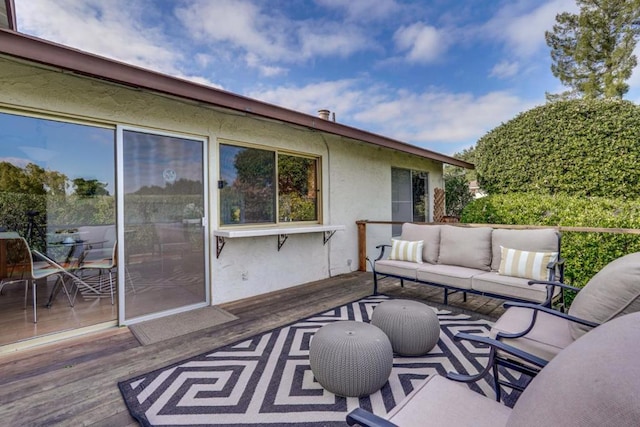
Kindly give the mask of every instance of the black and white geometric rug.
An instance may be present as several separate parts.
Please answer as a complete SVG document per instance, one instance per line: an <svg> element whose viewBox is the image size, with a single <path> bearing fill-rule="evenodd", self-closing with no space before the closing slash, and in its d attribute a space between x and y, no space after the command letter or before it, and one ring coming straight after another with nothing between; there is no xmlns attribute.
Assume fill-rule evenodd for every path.
<svg viewBox="0 0 640 427"><path fill-rule="evenodd" d="M344 426L346 414L358 406L383 416L412 391L415 384L436 373L443 375L450 371L476 373L486 364L488 349L475 346L468 342L452 340L456 333L463 332L485 335L490 331L491 322L464 314L458 314L445 310L436 310L440 320L441 332L438 344L428 355L419 357L395 357L391 377L381 390L367 397L339 397L325 390L315 381L309 365L308 350L311 337L322 325L339 320L368 321L375 306L389 297L377 296L363 299L299 321L295 323L137 377L118 384L132 416L145 426L289 426ZM491 377L468 386L494 399ZM505 401L512 403L517 398L516 393L507 390L502 394Z"/></svg>

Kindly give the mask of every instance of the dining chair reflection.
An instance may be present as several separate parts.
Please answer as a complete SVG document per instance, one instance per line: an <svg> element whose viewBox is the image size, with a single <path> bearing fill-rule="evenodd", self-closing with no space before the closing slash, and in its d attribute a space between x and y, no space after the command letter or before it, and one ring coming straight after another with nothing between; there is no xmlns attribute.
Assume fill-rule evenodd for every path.
<svg viewBox="0 0 640 427"><path fill-rule="evenodd" d="M96 289L102 294L104 285L107 285L111 298L111 304L114 304L115 271L117 267L117 242L116 240L111 248L91 249L85 250L79 262L78 269L78 274L82 277L85 282L91 282ZM76 295L79 289L76 288ZM91 274L92 270L96 274Z"/></svg>
<svg viewBox="0 0 640 427"><path fill-rule="evenodd" d="M67 274L66 270L51 260L50 258L38 251L30 248L26 240L14 233L1 233L0 237L2 249L0 252L0 264L2 264L3 276L2 282L3 286L10 283L24 282L25 286L25 292L24 307L26 310L27 305L29 285L31 285L32 293L34 323L37 323L37 292L38 282L42 283L42 280L52 277L56 278L53 290L58 286L62 287L69 301L69 305L73 308L73 302L64 280L64 275Z"/></svg>

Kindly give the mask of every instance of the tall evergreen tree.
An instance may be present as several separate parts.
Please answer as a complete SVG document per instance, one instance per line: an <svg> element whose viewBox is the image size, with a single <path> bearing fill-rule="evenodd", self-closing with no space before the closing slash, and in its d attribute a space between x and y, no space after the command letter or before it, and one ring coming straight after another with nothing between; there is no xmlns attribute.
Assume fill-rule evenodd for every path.
<svg viewBox="0 0 640 427"><path fill-rule="evenodd" d="M570 90L558 95L547 94L548 100L553 100L580 97L589 98L622 98L629 88L626 82L631 76L638 59L633 53L640 32L640 0L575 0L580 8L579 15L566 12L557 15L553 30L545 33L547 45L551 48L552 72Z"/></svg>

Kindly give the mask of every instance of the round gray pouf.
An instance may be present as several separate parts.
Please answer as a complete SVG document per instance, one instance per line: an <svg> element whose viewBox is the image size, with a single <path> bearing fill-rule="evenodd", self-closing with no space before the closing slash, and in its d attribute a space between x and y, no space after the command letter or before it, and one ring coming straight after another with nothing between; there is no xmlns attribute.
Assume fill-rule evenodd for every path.
<svg viewBox="0 0 640 427"><path fill-rule="evenodd" d="M393 352L391 344L387 336L378 328L367 323L352 321L338 321L321 327L314 335L310 343L309 354L311 368L317 381L327 390L341 396L359 397L371 394L379 390L387 381L391 373L393 362Z"/></svg>
<svg viewBox="0 0 640 427"><path fill-rule="evenodd" d="M391 300L380 303L374 310L370 322L386 333L390 340L395 353L405 356L417 356L426 354L434 348L438 341L440 332L440 327L437 315L432 308L420 302L408 300Z"/></svg>

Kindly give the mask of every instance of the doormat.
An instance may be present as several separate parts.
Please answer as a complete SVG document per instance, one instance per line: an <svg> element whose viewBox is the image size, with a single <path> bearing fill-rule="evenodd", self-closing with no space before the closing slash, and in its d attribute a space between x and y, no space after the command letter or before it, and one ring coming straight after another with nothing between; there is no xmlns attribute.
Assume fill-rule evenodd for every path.
<svg viewBox="0 0 640 427"><path fill-rule="evenodd" d="M224 310L214 306L210 306L176 314L135 324L129 326L129 328L141 345L148 345L203 329L219 325L238 319L238 317Z"/></svg>
<svg viewBox="0 0 640 427"><path fill-rule="evenodd" d="M353 302L307 318L291 324L119 383L119 387L131 415L143 426L233 426L238 427L279 426L296 427L344 426L347 413L356 408L361 407L383 417L428 376L436 374L444 375L449 371L474 374L480 371L487 361L488 348L452 339L459 332L487 335L492 325L489 321L465 314L455 313L446 309L436 309L441 324L441 334L436 346L428 355L417 357L395 357L390 378L380 391L365 397L342 397L325 390L315 380L309 364L308 350L311 337L322 325L341 320L368 321L375 305L390 298L380 295ZM485 379L467 385L474 390L495 400L491 377L489 374ZM502 396L507 405L512 406L520 393L506 388ZM518 374L503 372L511 381L526 380Z"/></svg>

